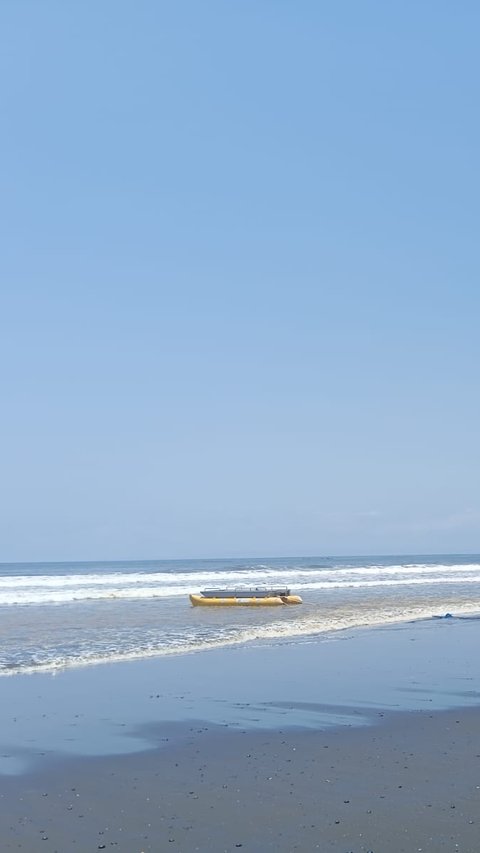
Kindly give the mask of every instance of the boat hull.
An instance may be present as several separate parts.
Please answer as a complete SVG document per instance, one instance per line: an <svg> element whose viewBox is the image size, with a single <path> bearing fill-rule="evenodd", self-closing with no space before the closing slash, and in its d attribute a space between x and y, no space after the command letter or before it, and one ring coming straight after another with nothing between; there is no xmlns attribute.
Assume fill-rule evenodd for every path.
<svg viewBox="0 0 480 853"><path fill-rule="evenodd" d="M195 594L190 594L190 600L193 606L266 606L268 607L301 604L302 600L300 596L296 595L260 597L238 598L237 597L223 598L207 597Z"/></svg>

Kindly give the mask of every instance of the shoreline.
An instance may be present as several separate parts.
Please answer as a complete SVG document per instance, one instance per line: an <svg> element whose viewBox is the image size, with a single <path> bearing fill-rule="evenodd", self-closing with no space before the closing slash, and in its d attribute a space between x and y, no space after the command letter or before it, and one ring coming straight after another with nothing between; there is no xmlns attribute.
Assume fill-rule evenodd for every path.
<svg viewBox="0 0 480 853"><path fill-rule="evenodd" d="M281 633L251 638L237 638L230 640L214 640L201 646L172 647L160 651L156 650L149 653L141 652L137 654L122 654L90 659L72 659L67 663L24 666L18 668L12 667L0 673L0 679L21 676L54 676L91 667L111 666L161 660L168 658L245 648L260 648L311 643L321 643L344 639L345 635L358 634L393 629L400 629L407 626L428 624L432 621L450 618L460 621L476 620L480 621L480 610L477 604L474 606L469 604L456 609L456 613L433 614L422 611L421 615L395 616L388 620L347 625L339 628L293 633Z"/></svg>
<svg viewBox="0 0 480 853"><path fill-rule="evenodd" d="M479 620L437 620L355 631L328 641L236 647L197 654L70 670L54 675L36 674L0 679L0 832L4 851L57 853L109 849L122 853L157 853L166 849L183 853L222 853L242 848L250 853L332 851L343 853L478 852L477 816L480 812L480 696Z"/></svg>
<svg viewBox="0 0 480 853"><path fill-rule="evenodd" d="M39 754L107 755L141 751L152 744L143 733L155 722L168 728L173 721L205 720L208 724L273 730L286 726L311 729L368 723L378 710L438 710L480 704L480 661L474 652L480 638L480 620L439 619L378 628L358 629L327 638L294 643L252 644L210 650L203 654L188 654L115 663L99 667L72 668L53 674L37 673L0 679L0 775L26 771Z"/></svg>

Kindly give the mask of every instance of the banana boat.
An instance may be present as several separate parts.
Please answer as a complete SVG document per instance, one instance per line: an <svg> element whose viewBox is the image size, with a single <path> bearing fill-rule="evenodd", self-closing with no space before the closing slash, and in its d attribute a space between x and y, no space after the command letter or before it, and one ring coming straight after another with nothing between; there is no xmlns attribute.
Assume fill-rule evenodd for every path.
<svg viewBox="0 0 480 853"><path fill-rule="evenodd" d="M213 589L204 590L198 594L190 594L190 601L193 606L265 606L269 607L302 604L301 596L291 594L289 588L259 588Z"/></svg>

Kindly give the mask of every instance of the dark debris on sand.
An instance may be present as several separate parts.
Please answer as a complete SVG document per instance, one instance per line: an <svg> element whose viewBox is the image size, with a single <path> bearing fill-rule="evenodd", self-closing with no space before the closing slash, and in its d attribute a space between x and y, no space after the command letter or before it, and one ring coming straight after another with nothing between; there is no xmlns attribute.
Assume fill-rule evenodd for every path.
<svg viewBox="0 0 480 853"><path fill-rule="evenodd" d="M119 853L159 853L166 848L182 853L226 853L242 847L247 853L332 851L347 853L480 853L477 819L480 814L480 713L472 709L454 713L385 715L377 726L324 731L238 732L204 727L186 731L184 738L166 740L160 731L161 747L141 753L106 758L72 759L47 765L24 777L4 777L0 799L1 851L61 853L112 849Z"/></svg>

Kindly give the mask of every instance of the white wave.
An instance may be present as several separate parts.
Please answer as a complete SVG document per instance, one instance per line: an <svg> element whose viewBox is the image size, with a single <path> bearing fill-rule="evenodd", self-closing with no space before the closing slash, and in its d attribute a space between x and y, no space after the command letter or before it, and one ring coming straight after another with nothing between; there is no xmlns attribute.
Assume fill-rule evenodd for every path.
<svg viewBox="0 0 480 853"><path fill-rule="evenodd" d="M324 582L319 582L306 585L296 584L294 589L336 589L385 587L419 585L424 586L442 584L453 584L460 585L466 583L480 583L480 574L475 576L466 576L462 578L456 577L418 578L399 578L368 580L351 580Z"/></svg>
<svg viewBox="0 0 480 853"><path fill-rule="evenodd" d="M173 573L118 573L71 575L52 576L48 575L38 576L8 576L0 577L0 589L17 588L26 588L42 586L52 587L113 586L134 586L140 584L149 584L161 587L163 583L171 586L186 587L202 585L209 583L220 583L241 582L250 583L254 579L260 580L283 573L273 570L269 572L265 571L248 570L246 571L217 571ZM284 573L291 577L291 572Z"/></svg>
<svg viewBox="0 0 480 853"><path fill-rule="evenodd" d="M259 566L241 570L212 570L201 572L153 572L149 573L137 572L120 572L56 575L20 575L0 576L0 589L44 586L53 587L76 586L134 586L140 584L188 586L218 582L224 583L239 582L251 583L255 581L261 582L273 577L288 580L321 578L326 579L350 576L384 576L410 574L466 573L480 570L480 563L447 565L439 564L402 564L390 566L375 565L320 569L307 569L296 567L278 569Z"/></svg>
<svg viewBox="0 0 480 853"><path fill-rule="evenodd" d="M288 570L272 570L269 576L258 570L172 573L120 573L54 576L8 576L0 579L0 605L32 605L63 604L76 602L114 599L123 600L166 598L185 596L189 593L199 591L203 586L258 585L269 583L292 586L296 591L320 590L363 589L382 587L451 584L474 584L480 582L480 564L450 566L438 565L423 565L375 566L317 570L297 570L295 576Z"/></svg>
<svg viewBox="0 0 480 853"><path fill-rule="evenodd" d="M62 604L86 601L113 600L133 600L175 597L179 594L177 588L165 588L157 590L147 587L139 587L134 589L130 588L123 589L119 588L106 589L90 588L55 590L39 589L6 593L0 593L0 605L33 605Z"/></svg>
<svg viewBox="0 0 480 853"><path fill-rule="evenodd" d="M198 640L189 639L185 642L171 645L157 646L152 645L142 649L130 648L123 651L114 649L110 652L83 654L70 657L63 655L33 664L15 666L8 669L0 669L0 676L46 672L56 672L65 669L159 657L196 653L254 642L266 642L291 641L303 637L335 637L339 632L355 629L383 627L413 620L430 619L432 615L431 608L411 605L399 611L386 610L379 612L378 609L362 611L333 611L328 614L322 612L314 614L312 618L299 622L278 622L239 630L234 636L230 635ZM458 605L455 609L455 615L479 615L479 605L470 603Z"/></svg>

